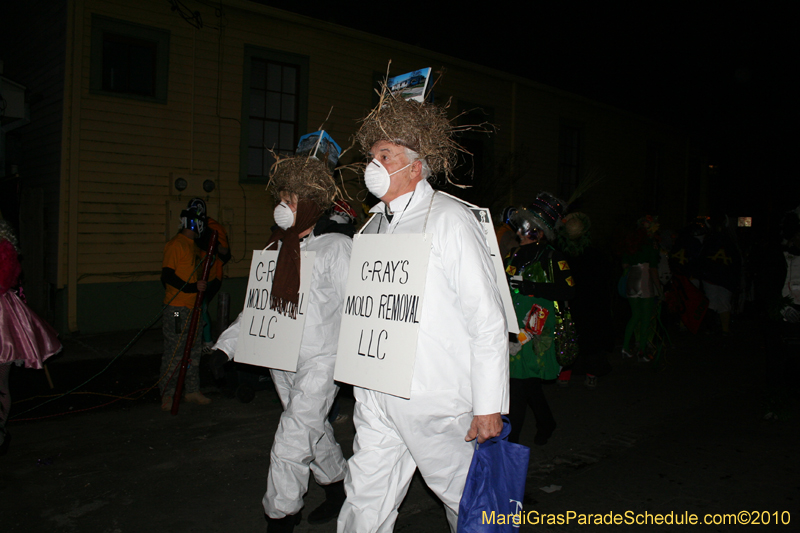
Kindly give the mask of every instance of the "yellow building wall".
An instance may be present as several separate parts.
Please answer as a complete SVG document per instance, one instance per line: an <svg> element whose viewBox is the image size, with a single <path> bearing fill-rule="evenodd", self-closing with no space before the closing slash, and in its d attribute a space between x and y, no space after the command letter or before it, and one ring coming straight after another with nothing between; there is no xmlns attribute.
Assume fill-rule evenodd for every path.
<svg viewBox="0 0 800 533"><path fill-rule="evenodd" d="M390 59L392 75L428 66L447 72L435 89L439 103L452 96L451 114L454 118L460 101L492 109L497 130L493 138L494 161L518 153L517 181L507 195L511 203L526 204L540 190L555 190L557 184L559 125L562 120L579 121L584 127L584 169L599 168L607 179L587 195L587 211L608 226L640 215L623 206L642 204L641 175L645 169L646 139L663 139L669 158L670 188L663 200L670 204L682 203L685 150L682 137L657 125L595 102L503 73L407 45L242 0L224 0L222 19L207 4L190 4L202 13L205 26L199 30L186 23L162 0L73 0L70 4L72 34L68 38L64 133L64 176L61 203L61 236L64 252L60 256L59 286L127 281L154 281L159 278L164 242L171 237L168 206L189 200L190 195L177 196L171 185L174 175L215 180L217 189L209 196L210 214L227 228L234 259L225 268L227 277L247 276L250 250L264 246L272 223L272 201L262 184L240 183L240 145L245 45L249 45L306 56L309 61L308 117L305 132L324 126L343 148L348 146L361 118L372 108L374 75L385 72ZM107 17L170 31L168 102L155 103L90 92L92 15ZM343 163L362 160L357 146L342 158Z"/></svg>

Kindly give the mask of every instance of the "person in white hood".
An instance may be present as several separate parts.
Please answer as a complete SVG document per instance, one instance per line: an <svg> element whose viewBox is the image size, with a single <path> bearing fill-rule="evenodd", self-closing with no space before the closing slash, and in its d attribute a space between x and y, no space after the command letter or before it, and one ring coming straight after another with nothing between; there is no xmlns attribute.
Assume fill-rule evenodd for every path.
<svg viewBox="0 0 800 533"><path fill-rule="evenodd" d="M474 215L461 203L445 194L436 194L426 179L437 160L428 154L427 160L409 146L419 147L414 140L402 141L391 132L386 119L377 130L387 137L361 135L359 141L372 159L365 172L366 187L382 201L371 210L375 214L363 232L372 233L433 233L432 246L421 315L410 400L356 387L354 455L349 459L345 486L347 498L338 519L338 533L392 532L397 514L417 467L429 488L443 501L451 531L456 532L458 508L474 449L473 440L480 442L500 434L503 424L500 413L508 413L509 387L508 330L488 246ZM386 106L380 112L392 112ZM392 102L405 107L408 103Z"/></svg>
<svg viewBox="0 0 800 533"><path fill-rule="evenodd" d="M312 232L322 213L320 202L304 197L305 188L286 186L277 173L271 184L281 201L275 208L275 220L279 228L274 231L268 248L280 241L281 245L272 292L276 307L290 311L297 302L300 250L316 252L300 351L296 373L272 369L271 375L284 408L271 450L267 489L262 501L268 524L268 533L291 532L302 517L300 513L311 473L326 492L326 501L307 516L310 524L319 524L335 519L345 498L343 484L347 465L327 418L339 388L334 382L333 375L352 241L346 234L332 231L319 235ZM231 357L235 352L241 316L221 335L214 347ZM311 195L320 188L308 188ZM291 257L299 259L296 266Z"/></svg>

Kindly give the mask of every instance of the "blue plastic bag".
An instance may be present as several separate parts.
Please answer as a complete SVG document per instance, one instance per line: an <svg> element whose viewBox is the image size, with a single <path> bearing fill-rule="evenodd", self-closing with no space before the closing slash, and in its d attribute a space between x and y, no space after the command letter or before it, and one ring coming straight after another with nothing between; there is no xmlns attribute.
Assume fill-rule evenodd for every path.
<svg viewBox="0 0 800 533"><path fill-rule="evenodd" d="M465 486L459 506L457 533L502 533L518 531L523 511L522 505L528 468L530 449L525 446L508 442L511 425L507 418L503 416L504 426L500 435L475 446L475 450L467 477Z"/></svg>

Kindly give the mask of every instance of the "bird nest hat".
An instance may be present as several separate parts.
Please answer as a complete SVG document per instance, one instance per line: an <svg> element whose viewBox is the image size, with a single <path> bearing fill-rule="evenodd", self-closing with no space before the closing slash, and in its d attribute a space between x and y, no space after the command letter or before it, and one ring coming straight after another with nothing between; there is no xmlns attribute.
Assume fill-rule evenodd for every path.
<svg viewBox="0 0 800 533"><path fill-rule="evenodd" d="M305 155L282 157L276 154L276 162L270 167L270 180L267 188L278 202L281 192L297 195L298 200L308 200L318 205L323 211L331 205L340 194L331 171L326 163L312 156Z"/></svg>
<svg viewBox="0 0 800 533"><path fill-rule="evenodd" d="M399 95L390 91L383 82L378 105L361 121L361 125L355 136L363 154L368 157L371 149L377 142L386 141L408 148L418 154L420 158L425 160L434 176L443 174L448 181L452 184L453 169L458 165L458 152L469 153L453 139L455 132L480 129L485 126L454 126L447 116L447 109L450 105L439 106L429 102L420 102L413 100L406 100Z"/></svg>

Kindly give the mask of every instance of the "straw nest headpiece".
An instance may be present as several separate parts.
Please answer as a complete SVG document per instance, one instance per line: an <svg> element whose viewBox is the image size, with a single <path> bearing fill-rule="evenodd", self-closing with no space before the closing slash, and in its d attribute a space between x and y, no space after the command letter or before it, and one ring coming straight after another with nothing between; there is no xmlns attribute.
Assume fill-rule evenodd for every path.
<svg viewBox="0 0 800 533"><path fill-rule="evenodd" d="M327 209L338 196L338 189L331 172L326 163L308 155L294 156L282 158L276 154L277 159L270 169L270 179L268 187L277 201L281 192L297 195L298 199L304 199L314 202L323 210Z"/></svg>
<svg viewBox="0 0 800 533"><path fill-rule="evenodd" d="M369 154L371 147L379 141L388 141L409 148L427 161L433 175L444 173L448 181L458 161L458 151L465 151L451 138L457 129L448 121L446 107L404 99L398 95L391 93L384 84L381 91L379 104L362 120L361 126L355 136L365 156Z"/></svg>

